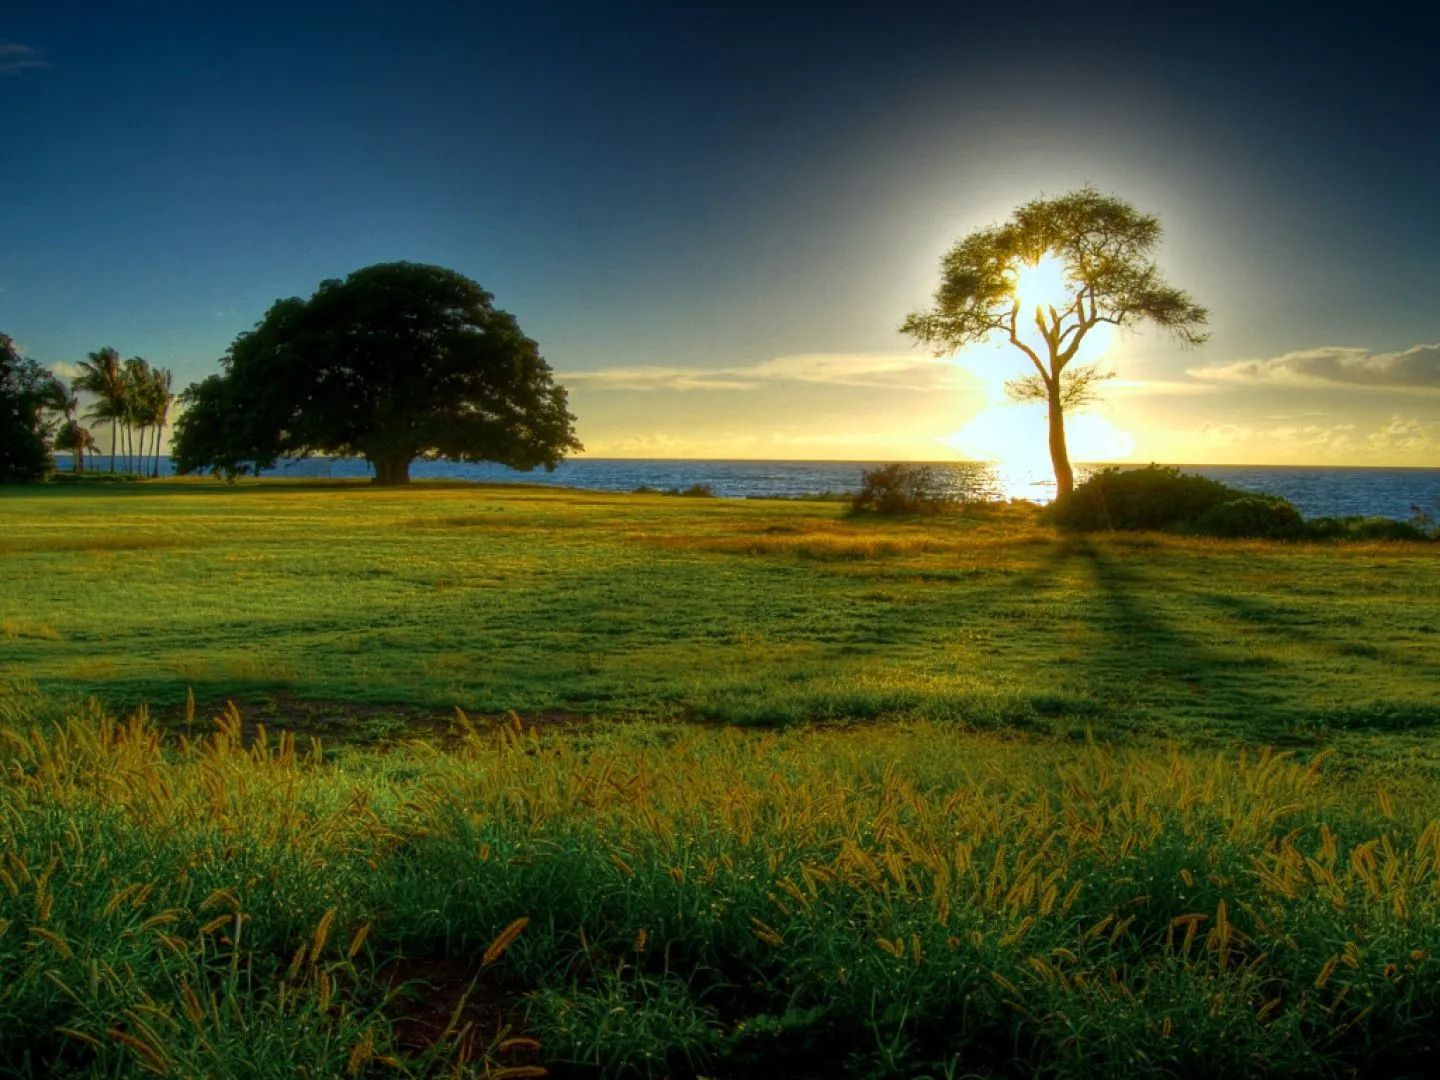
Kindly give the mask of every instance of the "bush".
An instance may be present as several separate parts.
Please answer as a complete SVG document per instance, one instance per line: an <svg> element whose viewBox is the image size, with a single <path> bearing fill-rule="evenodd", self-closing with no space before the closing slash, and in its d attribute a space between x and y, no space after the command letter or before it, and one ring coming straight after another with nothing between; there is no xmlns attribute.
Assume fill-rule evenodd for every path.
<svg viewBox="0 0 1440 1080"><path fill-rule="evenodd" d="M1049 506L1045 515L1060 527L1082 531L1098 530L1195 532L1226 537L1270 537L1300 534L1304 527L1300 513L1286 499L1240 490L1201 476L1180 473L1177 468L1152 466L1124 471L1113 467L1094 474L1068 496Z"/></svg>
<svg viewBox="0 0 1440 1080"><path fill-rule="evenodd" d="M1182 475L1177 468L1152 466L1130 470L1110 468L1094 474L1069 495L1056 501L1047 511L1047 517L1061 527L1083 531L1108 529L1125 530L1175 530L1191 527L1208 512L1225 502L1250 497L1251 493L1232 488L1213 480L1193 475Z"/></svg>
<svg viewBox="0 0 1440 1080"><path fill-rule="evenodd" d="M852 513L870 513L888 515L930 513L936 512L947 500L938 476L929 467L897 464L890 464L873 469L862 470L860 491L852 498L850 509Z"/></svg>
<svg viewBox="0 0 1440 1080"><path fill-rule="evenodd" d="M1178 469L1152 465L1143 469L1123 470L1113 467L1092 475L1070 494L1044 510L1044 517L1062 528L1073 530L1169 531L1235 538L1339 539L1417 541L1437 539L1436 533L1427 526L1428 516L1418 513L1409 523L1381 517L1322 517L1306 521L1292 504L1283 498L1236 489L1201 476L1181 474Z"/></svg>
<svg viewBox="0 0 1440 1080"><path fill-rule="evenodd" d="M1303 525L1303 519L1293 505L1278 497L1257 495L1249 495L1221 503L1202 514L1195 524L1195 531L1209 535L1225 537L1274 537L1294 534Z"/></svg>
<svg viewBox="0 0 1440 1080"><path fill-rule="evenodd" d="M1414 521L1404 522L1382 517L1349 516L1345 517L1319 517L1304 523L1303 533L1307 538L1328 539L1421 541L1436 539L1433 534Z"/></svg>
<svg viewBox="0 0 1440 1080"><path fill-rule="evenodd" d="M715 493L711 485L698 483L684 489L674 488L661 489L648 485L641 485L633 490L633 494L656 494L673 496L714 498Z"/></svg>

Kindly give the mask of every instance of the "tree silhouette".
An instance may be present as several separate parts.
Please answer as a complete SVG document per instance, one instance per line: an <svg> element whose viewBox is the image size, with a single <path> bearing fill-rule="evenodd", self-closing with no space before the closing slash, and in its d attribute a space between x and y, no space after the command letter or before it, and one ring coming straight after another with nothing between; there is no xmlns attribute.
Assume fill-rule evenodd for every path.
<svg viewBox="0 0 1440 1080"><path fill-rule="evenodd" d="M974 231L956 243L942 259L941 280L931 309L910 314L899 329L943 356L998 334L1026 356L1035 370L1006 384L1016 399L1045 401L1048 411L1048 442L1059 498L1068 495L1075 485L1064 430L1064 413L1093 399L1099 381L1108 376L1097 365L1070 366L1087 335L1100 323L1126 328L1148 323L1160 327L1188 346L1204 343L1208 312L1186 293L1167 284L1151 256L1162 234L1158 217L1143 214L1124 201L1089 187L1057 198L1033 200L1017 209L1006 223ZM1056 270L1048 297L1026 297L1026 277L1046 265Z"/></svg>
<svg viewBox="0 0 1440 1080"><path fill-rule="evenodd" d="M373 465L377 484L408 483L410 463L417 458L492 461L523 469L555 467L567 451L578 450L564 388L553 382L551 370L511 315L494 307L490 294L462 275L436 266L401 262L373 265L339 280L326 280L309 300L278 300L254 330L239 335L222 362L223 373L190 386L182 396L188 407L177 423L172 451L180 472L209 467L232 473L271 466L281 456L302 456L315 452L362 455Z"/></svg>

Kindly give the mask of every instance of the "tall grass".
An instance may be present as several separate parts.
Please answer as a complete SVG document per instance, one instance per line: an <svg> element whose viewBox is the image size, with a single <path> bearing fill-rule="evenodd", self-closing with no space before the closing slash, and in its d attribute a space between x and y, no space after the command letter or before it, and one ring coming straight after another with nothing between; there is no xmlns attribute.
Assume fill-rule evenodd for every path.
<svg viewBox="0 0 1440 1080"><path fill-rule="evenodd" d="M478 730L461 717L454 749L402 743L383 752L329 752L260 730L247 746L233 710L204 738L167 747L142 714L121 724L89 707L48 728L12 723L0 737L0 1071L22 1076L538 1075L539 1067L601 1075L781 1075L802 1065L825 1075L1219 1075L1418 1071L1434 1052L1440 999L1440 828L1432 786L1391 792L1364 774L1330 775L1324 762L1268 752L1215 755L1009 741L921 726L763 735L643 725L542 738L513 724ZM424 1029L415 1016L427 999L450 1018ZM420 969L430 986L404 985Z"/></svg>

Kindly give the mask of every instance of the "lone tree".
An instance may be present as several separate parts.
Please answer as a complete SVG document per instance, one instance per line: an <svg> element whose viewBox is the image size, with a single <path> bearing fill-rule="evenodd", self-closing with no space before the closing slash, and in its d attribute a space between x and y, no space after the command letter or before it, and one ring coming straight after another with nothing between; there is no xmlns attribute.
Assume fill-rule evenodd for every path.
<svg viewBox="0 0 1440 1080"><path fill-rule="evenodd" d="M1093 364L1070 367L1088 333L1102 323L1124 328L1152 322L1188 346L1205 342L1208 313L1186 293L1167 284L1151 256L1162 234L1158 217L1140 213L1128 203L1089 187L1057 198L1034 200L1018 208L1007 222L969 233L944 256L933 309L909 314L899 329L943 356L999 335L1022 352L1035 370L1005 386L1015 400L1042 400L1048 405L1048 441L1059 497L1067 496L1075 486L1064 430L1064 412L1093 400L1098 383L1109 375Z"/></svg>
<svg viewBox="0 0 1440 1080"><path fill-rule="evenodd" d="M181 397L188 408L176 424L172 454L181 473L209 467L231 474L271 467L280 456L302 457L313 452L363 456L373 465L377 484L408 483L410 463L416 458L498 462L518 469L555 468L567 451L578 450L564 388L553 382L551 369L511 315L494 307L489 293L463 275L435 266L398 262L364 267L343 280L325 280L311 298L278 300L255 329L237 337L222 362L223 372L189 387Z"/></svg>

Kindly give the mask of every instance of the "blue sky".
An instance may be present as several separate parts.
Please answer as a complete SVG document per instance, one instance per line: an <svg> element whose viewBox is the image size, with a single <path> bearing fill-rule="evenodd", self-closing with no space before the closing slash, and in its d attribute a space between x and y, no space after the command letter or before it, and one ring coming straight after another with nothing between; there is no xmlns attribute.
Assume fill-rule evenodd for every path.
<svg viewBox="0 0 1440 1080"><path fill-rule="evenodd" d="M1377 8L1303 22L1259 8L1233 18L1212 7L1137 6L1138 19L1096 8L970 8L896 3L788 5L634 3L54 4L0 10L0 327L42 360L64 364L106 344L174 368L181 385L213 371L227 344L272 302L372 262L403 258L445 264L478 280L519 318L568 387L590 453L698 456L938 458L1017 453L1033 441L1038 419L997 394L1016 360L995 349L934 365L894 329L934 289L939 254L965 231L1001 219L1019 203L1091 182L1162 216L1167 274L1213 310L1213 339L1191 354L1144 335L1112 342L1108 358L1121 376L1076 455L1186 461L1440 462L1440 203L1433 184L1440 167L1440 75L1428 54L1436 17Z"/></svg>

